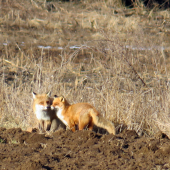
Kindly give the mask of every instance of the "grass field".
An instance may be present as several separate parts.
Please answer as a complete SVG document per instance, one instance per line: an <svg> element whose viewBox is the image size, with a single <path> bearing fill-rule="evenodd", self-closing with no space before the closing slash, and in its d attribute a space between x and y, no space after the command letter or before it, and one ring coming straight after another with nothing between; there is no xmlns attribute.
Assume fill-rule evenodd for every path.
<svg viewBox="0 0 170 170"><path fill-rule="evenodd" d="M101 113L106 118L114 122L118 132L124 125L129 129L134 129L139 135L154 136L159 130L170 136L169 98L170 54L170 13L169 9L161 10L154 8L150 10L141 5L131 8L124 8L122 4L117 1L108 1L106 2L101 0L93 2L88 1L70 2L49 2L38 0L8 0L0 2L1 9L0 14L0 75L1 79L0 84L0 126L9 128L14 127L20 127L24 129L30 126L34 126L33 122L34 116L32 112L32 91L39 93L47 92L51 90L53 95L63 95L68 99L70 103L84 102L88 102L94 105Z"/></svg>

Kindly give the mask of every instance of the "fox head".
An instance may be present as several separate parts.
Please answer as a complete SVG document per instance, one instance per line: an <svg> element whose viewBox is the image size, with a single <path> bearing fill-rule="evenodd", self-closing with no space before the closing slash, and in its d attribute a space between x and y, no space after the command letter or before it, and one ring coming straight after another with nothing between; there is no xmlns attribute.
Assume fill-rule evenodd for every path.
<svg viewBox="0 0 170 170"><path fill-rule="evenodd" d="M52 100L50 97L51 92L49 92L45 94L37 94L34 92L32 92L33 98L34 99L33 103L35 106L37 111L38 110L46 110L51 108Z"/></svg>
<svg viewBox="0 0 170 170"><path fill-rule="evenodd" d="M55 95L54 98L51 108L54 109L64 109L64 108L67 104L67 103L66 99L62 96L59 97Z"/></svg>

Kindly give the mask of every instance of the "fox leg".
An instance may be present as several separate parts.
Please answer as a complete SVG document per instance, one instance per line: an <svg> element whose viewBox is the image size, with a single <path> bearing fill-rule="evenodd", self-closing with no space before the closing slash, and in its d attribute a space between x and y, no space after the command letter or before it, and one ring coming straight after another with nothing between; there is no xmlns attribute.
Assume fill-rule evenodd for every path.
<svg viewBox="0 0 170 170"><path fill-rule="evenodd" d="M70 128L74 133L76 129L75 130L75 126L74 126Z"/></svg>
<svg viewBox="0 0 170 170"><path fill-rule="evenodd" d="M39 120L38 127L40 131L40 132L44 132L44 121L43 120Z"/></svg>
<svg viewBox="0 0 170 170"><path fill-rule="evenodd" d="M93 130L94 122L93 124L92 118L88 125L88 129L91 130Z"/></svg>
<svg viewBox="0 0 170 170"><path fill-rule="evenodd" d="M53 119L51 122L51 124L50 131L53 132L61 128L64 129L66 129L66 127L64 123L57 117L58 118Z"/></svg>
<svg viewBox="0 0 170 170"><path fill-rule="evenodd" d="M59 119L53 119L51 123L51 127L50 130L51 132L55 132L59 127Z"/></svg>
<svg viewBox="0 0 170 170"><path fill-rule="evenodd" d="M79 125L79 130L81 130L86 129L84 128L88 125L83 123L84 122L80 122Z"/></svg>
<svg viewBox="0 0 170 170"><path fill-rule="evenodd" d="M73 120L69 120L68 123L68 125L69 129L73 131L74 133L76 131L75 122Z"/></svg>
<svg viewBox="0 0 170 170"><path fill-rule="evenodd" d="M45 131L49 131L51 127L51 120L46 120L45 123L45 129L44 127Z"/></svg>
<svg viewBox="0 0 170 170"><path fill-rule="evenodd" d="M70 124L69 127L74 133L76 131L75 124Z"/></svg>
<svg viewBox="0 0 170 170"><path fill-rule="evenodd" d="M88 116L88 114L84 114L80 116L79 121L79 130L82 130L86 128L87 127L91 129L93 127L91 123L91 118L92 117ZM92 126L92 127L91 128L91 126Z"/></svg>
<svg viewBox="0 0 170 170"><path fill-rule="evenodd" d="M82 130L86 128L86 126L89 130L93 130L93 127L94 125L92 121L88 122L80 122L79 125L79 130Z"/></svg>

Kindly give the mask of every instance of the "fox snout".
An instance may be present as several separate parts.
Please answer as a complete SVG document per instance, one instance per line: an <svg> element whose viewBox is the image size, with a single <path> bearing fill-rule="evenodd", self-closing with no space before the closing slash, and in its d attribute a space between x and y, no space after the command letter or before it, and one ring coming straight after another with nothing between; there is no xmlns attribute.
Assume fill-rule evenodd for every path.
<svg viewBox="0 0 170 170"><path fill-rule="evenodd" d="M43 106L43 108L42 106L43 110L48 110L52 108L49 106Z"/></svg>
<svg viewBox="0 0 170 170"><path fill-rule="evenodd" d="M47 110L51 109L51 106L49 102L46 102L46 105L43 107L46 108Z"/></svg>
<svg viewBox="0 0 170 170"><path fill-rule="evenodd" d="M52 105L51 106L51 110L58 110L58 108Z"/></svg>
<svg viewBox="0 0 170 170"><path fill-rule="evenodd" d="M47 109L51 109L51 106L47 106Z"/></svg>

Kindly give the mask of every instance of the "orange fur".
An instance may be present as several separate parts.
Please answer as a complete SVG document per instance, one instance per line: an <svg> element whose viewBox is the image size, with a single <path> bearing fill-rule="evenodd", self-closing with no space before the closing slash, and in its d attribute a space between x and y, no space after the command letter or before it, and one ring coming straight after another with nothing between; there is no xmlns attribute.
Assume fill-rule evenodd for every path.
<svg viewBox="0 0 170 170"><path fill-rule="evenodd" d="M78 125L79 129L80 130L85 129L83 128L88 127L91 131L93 128L94 124L99 127L101 127L105 129L110 133L114 134L115 136L115 128L113 124L109 121L102 117L94 107L87 103L79 103L71 105L70 105L64 97L55 97L53 101L52 108L53 110L55 107L57 116L61 119L66 126L68 126L74 133L76 125Z"/></svg>
<svg viewBox="0 0 170 170"><path fill-rule="evenodd" d="M50 130L52 122L54 122L56 127L54 127L52 128L56 128L54 130L59 127L56 126L62 125L60 126L64 127L65 127L65 125L63 126L63 124L58 118L56 115L54 110L51 110L51 105L53 101L53 98L50 97L50 93L44 94L39 94L33 93L33 99L34 97L33 106L33 110L37 118L38 122L38 127L40 131L43 131ZM53 121L54 120L56 121Z"/></svg>

